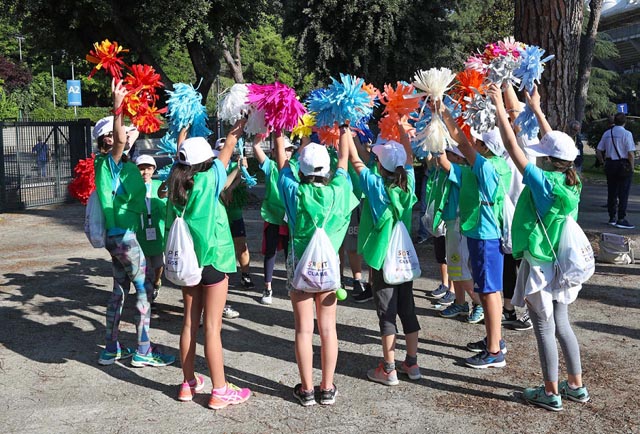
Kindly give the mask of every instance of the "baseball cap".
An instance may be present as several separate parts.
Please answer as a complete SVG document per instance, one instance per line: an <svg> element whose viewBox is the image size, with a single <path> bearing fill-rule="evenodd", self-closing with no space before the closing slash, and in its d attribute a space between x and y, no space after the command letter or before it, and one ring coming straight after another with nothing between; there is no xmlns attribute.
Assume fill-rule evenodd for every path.
<svg viewBox="0 0 640 434"><path fill-rule="evenodd" d="M214 150L216 150L221 151L224 146L226 139L227 138L222 137L217 139L214 145Z"/></svg>
<svg viewBox="0 0 640 434"><path fill-rule="evenodd" d="M501 156L504 154L505 150L499 129L497 127L486 132L482 133L482 140L487 148L496 156Z"/></svg>
<svg viewBox="0 0 640 434"><path fill-rule="evenodd" d="M154 158L153 157L149 155L144 154L139 156L138 157L135 161L135 162L137 166L144 165L150 165L156 167L157 167L157 165Z"/></svg>
<svg viewBox="0 0 640 434"><path fill-rule="evenodd" d="M445 151L450 152L462 158L466 158L459 149L458 146L447 146L445 149Z"/></svg>
<svg viewBox="0 0 640 434"><path fill-rule="evenodd" d="M101 136L103 136L113 131L114 116L107 116L97 121L92 132L92 136L95 141Z"/></svg>
<svg viewBox="0 0 640 434"><path fill-rule="evenodd" d="M372 152L376 155L383 168L390 172L394 173L398 166L404 167L407 157L406 152L401 144L393 140L390 140L383 144L376 145L372 148Z"/></svg>
<svg viewBox="0 0 640 434"><path fill-rule="evenodd" d="M202 137L193 137L185 140L181 143L178 153L178 163L184 165L191 166L202 163L214 157L214 154L207 140Z"/></svg>
<svg viewBox="0 0 640 434"><path fill-rule="evenodd" d="M312 142L305 146L300 153L298 161L300 171L306 176L314 175L316 176L327 177L330 172L330 156L325 146Z"/></svg>
<svg viewBox="0 0 640 434"><path fill-rule="evenodd" d="M543 136L539 143L535 145L529 146L526 149L532 156L548 156L567 161L574 161L578 155L578 151L572 138L564 132L554 130L549 132Z"/></svg>

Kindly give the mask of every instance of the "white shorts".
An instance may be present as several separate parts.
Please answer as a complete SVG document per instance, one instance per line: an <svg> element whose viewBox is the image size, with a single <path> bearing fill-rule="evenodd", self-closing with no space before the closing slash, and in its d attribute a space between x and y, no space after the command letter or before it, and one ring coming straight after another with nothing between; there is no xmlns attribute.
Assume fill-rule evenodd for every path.
<svg viewBox="0 0 640 434"><path fill-rule="evenodd" d="M467 238L460 233L459 219L444 221L447 229L445 237L446 241L447 262L447 266L449 278L453 281L463 281L472 279L471 267L467 242Z"/></svg>

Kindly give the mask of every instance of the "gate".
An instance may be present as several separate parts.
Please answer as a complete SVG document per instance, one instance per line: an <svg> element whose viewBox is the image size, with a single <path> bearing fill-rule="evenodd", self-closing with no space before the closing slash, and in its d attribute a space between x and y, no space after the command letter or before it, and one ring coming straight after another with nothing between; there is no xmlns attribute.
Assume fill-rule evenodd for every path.
<svg viewBox="0 0 640 434"><path fill-rule="evenodd" d="M72 178L72 171L79 160L88 156L91 151L91 123L88 118L75 121L32 122L0 121L0 212L23 209L38 206L66 202L69 198L67 187ZM47 145L35 146L39 141Z"/></svg>

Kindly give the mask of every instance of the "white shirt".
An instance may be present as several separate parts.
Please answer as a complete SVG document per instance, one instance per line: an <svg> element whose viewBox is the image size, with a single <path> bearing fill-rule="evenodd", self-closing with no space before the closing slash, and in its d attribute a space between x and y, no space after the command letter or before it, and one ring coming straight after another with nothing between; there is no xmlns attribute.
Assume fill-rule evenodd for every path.
<svg viewBox="0 0 640 434"><path fill-rule="evenodd" d="M607 159L617 160L620 159L627 159L630 152L635 152L635 146L632 133L624 128L623 126L614 126L614 127L605 131L597 147L597 150L604 151Z"/></svg>

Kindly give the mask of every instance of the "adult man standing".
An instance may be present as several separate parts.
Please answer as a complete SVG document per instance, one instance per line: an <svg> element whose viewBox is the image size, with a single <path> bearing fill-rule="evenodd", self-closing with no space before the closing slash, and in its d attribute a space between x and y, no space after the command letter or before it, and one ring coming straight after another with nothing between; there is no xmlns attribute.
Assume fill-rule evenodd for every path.
<svg viewBox="0 0 640 434"><path fill-rule="evenodd" d="M605 173L607 178L608 192L607 204L609 216L609 224L620 228L631 229L635 227L626 220L627 203L633 175L635 146L632 133L624 128L626 117L624 113L617 113L614 118L614 126L605 131L597 147L597 157L601 163L604 159ZM617 209L617 220L616 217L616 207Z"/></svg>
<svg viewBox="0 0 640 434"><path fill-rule="evenodd" d="M46 166L49 159L49 152L48 145L43 141L42 136L37 136L37 142L32 148L32 152L35 156L38 169L39 176L43 177L47 177L47 170Z"/></svg>

